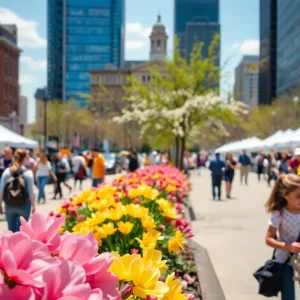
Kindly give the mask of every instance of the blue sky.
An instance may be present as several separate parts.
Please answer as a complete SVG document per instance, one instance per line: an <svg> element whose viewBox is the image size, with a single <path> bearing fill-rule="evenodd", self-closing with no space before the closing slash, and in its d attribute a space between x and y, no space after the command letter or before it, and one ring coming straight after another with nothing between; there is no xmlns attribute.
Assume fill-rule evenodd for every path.
<svg viewBox="0 0 300 300"><path fill-rule="evenodd" d="M37 87L42 87L46 85L47 55L47 18L46 14L47 0L0 0L0 22L5 23L17 23L19 31L19 45L22 49L22 53L20 59L20 82L22 94L28 97L29 122L33 122L35 118L35 109L34 94ZM220 0L221 44L221 55L222 67L229 58L229 62L224 70L221 88L221 95L225 96L227 92L232 90L232 85L234 80L233 73L235 67L243 54L258 54L259 46L259 0ZM126 47L125 58L137 60L149 58L149 34L159 11L162 16L162 21L166 26L169 36L169 49L171 52L171 42L173 38L174 18L174 0L126 0Z"/></svg>

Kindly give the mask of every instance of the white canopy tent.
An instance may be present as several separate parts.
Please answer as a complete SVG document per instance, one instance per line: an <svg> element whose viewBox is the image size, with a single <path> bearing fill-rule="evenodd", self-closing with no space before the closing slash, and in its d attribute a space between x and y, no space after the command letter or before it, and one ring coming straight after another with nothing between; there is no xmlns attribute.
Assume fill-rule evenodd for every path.
<svg viewBox="0 0 300 300"><path fill-rule="evenodd" d="M300 145L300 128L294 131L290 131L285 134L275 145L276 150L277 149L290 148L295 147L299 147Z"/></svg>
<svg viewBox="0 0 300 300"><path fill-rule="evenodd" d="M231 143L225 145L217 149L216 148L216 152L221 153L228 153L226 152L238 153L242 152L243 149L247 150L251 148L251 147L255 147L260 144L261 140L256 137L250 137L252 138L245 139Z"/></svg>
<svg viewBox="0 0 300 300"><path fill-rule="evenodd" d="M12 131L1 125L0 126L0 149L2 149L7 146L15 148L19 148L34 149L38 148L38 142L35 141L31 139L26 138Z"/></svg>

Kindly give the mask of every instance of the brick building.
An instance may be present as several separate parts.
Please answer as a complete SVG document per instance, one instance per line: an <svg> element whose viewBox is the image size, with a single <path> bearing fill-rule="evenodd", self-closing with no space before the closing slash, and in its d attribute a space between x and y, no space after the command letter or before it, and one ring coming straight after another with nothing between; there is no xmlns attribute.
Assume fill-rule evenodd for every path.
<svg viewBox="0 0 300 300"><path fill-rule="evenodd" d="M19 79L19 60L20 50L17 45L17 27L14 25L6 25L0 24L0 124L15 130L17 127L16 125L19 114L19 87L18 83Z"/></svg>

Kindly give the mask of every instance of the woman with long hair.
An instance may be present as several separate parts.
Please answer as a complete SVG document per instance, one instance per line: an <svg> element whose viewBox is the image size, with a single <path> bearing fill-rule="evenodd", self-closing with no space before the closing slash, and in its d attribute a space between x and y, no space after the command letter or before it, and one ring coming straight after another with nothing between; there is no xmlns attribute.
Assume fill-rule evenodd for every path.
<svg viewBox="0 0 300 300"><path fill-rule="evenodd" d="M35 199L33 187L34 187L34 181L33 172L29 170L24 167L28 157L27 151L24 149L17 149L14 154L14 161L12 167L6 169L3 174L0 187L0 213L3 213L2 208L2 201L6 202L5 203L5 212L6 220L8 224L8 229L13 232L19 231L20 223L20 217L23 217L27 222L30 216L30 212L35 213Z"/></svg>
<svg viewBox="0 0 300 300"><path fill-rule="evenodd" d="M46 152L41 152L34 171L38 188L39 190L37 201L37 203L40 203L42 199L44 204L46 202L45 187L49 180L49 176L51 176L56 183L57 179L52 170L51 163L49 162L45 153Z"/></svg>
<svg viewBox="0 0 300 300"><path fill-rule="evenodd" d="M232 184L234 177L235 173L235 169L239 168L237 163L233 158L232 154L231 153L227 153L225 158L226 162L225 174L226 190L227 199L231 199Z"/></svg>

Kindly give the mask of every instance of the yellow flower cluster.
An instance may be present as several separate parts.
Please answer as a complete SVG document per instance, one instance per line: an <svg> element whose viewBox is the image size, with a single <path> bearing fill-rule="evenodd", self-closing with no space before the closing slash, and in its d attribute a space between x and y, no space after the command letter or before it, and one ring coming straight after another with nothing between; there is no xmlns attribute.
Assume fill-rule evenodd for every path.
<svg viewBox="0 0 300 300"><path fill-rule="evenodd" d="M184 237L182 232L178 231L176 231L175 235L172 239L168 241L168 249L170 253L175 253L179 252L179 251L184 249Z"/></svg>
<svg viewBox="0 0 300 300"><path fill-rule="evenodd" d="M113 261L109 271L117 275L120 281L124 283L128 282L133 285L132 294L135 296L145 299L147 295L163 300L187 300L186 296L182 294L182 287L179 280L174 280L175 275L174 273L168 276L165 283L159 280L163 274L167 271L166 261L162 260L162 252L152 249L143 251L143 257L136 254L120 256L117 252L112 252L111 254Z"/></svg>

